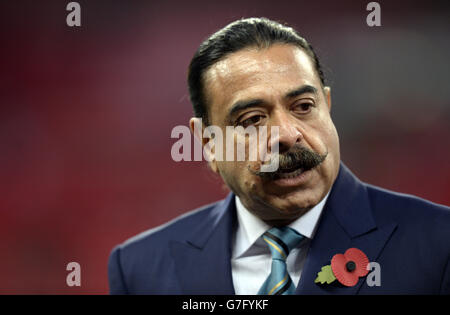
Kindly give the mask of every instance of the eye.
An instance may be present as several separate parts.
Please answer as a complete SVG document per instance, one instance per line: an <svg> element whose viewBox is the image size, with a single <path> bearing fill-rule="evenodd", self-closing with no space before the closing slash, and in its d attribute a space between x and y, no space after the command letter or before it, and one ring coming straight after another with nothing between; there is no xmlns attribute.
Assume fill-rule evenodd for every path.
<svg viewBox="0 0 450 315"><path fill-rule="evenodd" d="M292 110L296 113L302 114L306 114L309 113L314 105L312 102L304 101L297 103L292 107Z"/></svg>
<svg viewBox="0 0 450 315"><path fill-rule="evenodd" d="M242 120L238 121L237 125L239 125L245 128L251 125L254 125L259 123L265 117L261 115L254 115L252 116Z"/></svg>

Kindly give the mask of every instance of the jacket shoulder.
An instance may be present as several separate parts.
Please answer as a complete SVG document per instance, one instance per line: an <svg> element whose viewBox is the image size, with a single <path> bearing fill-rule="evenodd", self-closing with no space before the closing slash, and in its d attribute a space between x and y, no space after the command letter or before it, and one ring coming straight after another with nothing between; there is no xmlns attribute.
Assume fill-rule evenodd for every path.
<svg viewBox="0 0 450 315"><path fill-rule="evenodd" d="M426 238L433 242L442 243L441 239L446 238L450 239L450 207L432 202L428 200L412 195L395 192L374 186L366 184L374 216L377 223L382 223L390 221L394 221L398 223L399 229L410 235L414 235L413 237L421 237Z"/></svg>
<svg viewBox="0 0 450 315"><path fill-rule="evenodd" d="M212 214L212 211L220 201L190 211L160 226L145 231L129 239L113 248L110 255L108 263L108 273L110 293L115 294L132 294L149 293L162 294L165 292L177 292L178 288L173 277L165 277L166 281L162 281L163 278L152 276L152 281L148 281L149 275L159 275L173 272L173 262L170 258L169 244L171 240L179 241L185 238L198 224L206 219Z"/></svg>
<svg viewBox="0 0 450 315"><path fill-rule="evenodd" d="M448 294L450 290L450 245L448 241L450 237L450 208L424 199L416 196L394 192L371 185L366 185L372 211L375 220L378 226L391 222L396 222L396 228L389 241L385 246L381 255L377 260L384 267L385 280L383 289L386 293L389 287L394 292L399 292L400 288L406 292L423 292L429 294Z"/></svg>
<svg viewBox="0 0 450 315"><path fill-rule="evenodd" d="M205 219L220 201L218 201L189 211L177 217L166 223L142 232L126 240L121 244L117 246L124 250L132 250L135 248L139 250L142 246L147 248L152 245L164 243L170 240L180 240L182 236L183 236L190 232L197 224Z"/></svg>
<svg viewBox="0 0 450 315"><path fill-rule="evenodd" d="M423 217L430 218L438 217L438 218L450 220L450 207L432 202L427 200L413 195L395 192L369 184L365 184L372 204L376 208L384 208L389 210L391 216L401 219L403 216L423 218Z"/></svg>

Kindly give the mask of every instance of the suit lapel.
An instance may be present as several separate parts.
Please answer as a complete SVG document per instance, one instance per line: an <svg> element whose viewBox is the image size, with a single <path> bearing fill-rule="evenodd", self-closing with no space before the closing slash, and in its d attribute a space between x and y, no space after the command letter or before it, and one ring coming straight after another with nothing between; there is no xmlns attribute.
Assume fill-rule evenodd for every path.
<svg viewBox="0 0 450 315"><path fill-rule="evenodd" d="M231 249L232 229L235 219L235 208L234 195L229 193L228 197L213 208L208 215L185 241L171 241L170 246L171 254L175 262L176 274L180 282L182 288L183 294L234 294L231 272Z"/></svg>
<svg viewBox="0 0 450 315"><path fill-rule="evenodd" d="M340 285L336 280L334 283L321 285L314 283L318 273L324 265L329 265L333 256L338 253L344 253L348 248L355 247L363 251L368 257L371 262L376 261L383 247L396 227L395 222L386 222L377 226L373 217L368 194L365 186L341 163L339 173L323 211L322 217L314 238L311 242L308 254L297 289L296 294L356 294L366 279L362 277L354 287L347 287Z"/></svg>

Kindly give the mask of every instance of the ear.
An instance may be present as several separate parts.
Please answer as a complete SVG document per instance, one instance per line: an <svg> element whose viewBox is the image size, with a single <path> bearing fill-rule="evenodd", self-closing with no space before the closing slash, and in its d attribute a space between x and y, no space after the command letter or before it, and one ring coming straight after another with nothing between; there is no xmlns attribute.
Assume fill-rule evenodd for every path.
<svg viewBox="0 0 450 315"><path fill-rule="evenodd" d="M208 152L208 150L204 150L205 145L209 142L209 138L203 138L204 130L206 127L203 123L201 118L196 117L192 117L189 122L189 126L191 131L194 136L195 139L200 143L201 143L202 149L202 158L203 156L203 152ZM218 173L218 171L217 162L213 155L212 157L209 158L210 162L209 161L209 166L214 173Z"/></svg>
<svg viewBox="0 0 450 315"><path fill-rule="evenodd" d="M329 110L330 112L331 110L331 88L329 86L325 86L324 88L325 96Z"/></svg>

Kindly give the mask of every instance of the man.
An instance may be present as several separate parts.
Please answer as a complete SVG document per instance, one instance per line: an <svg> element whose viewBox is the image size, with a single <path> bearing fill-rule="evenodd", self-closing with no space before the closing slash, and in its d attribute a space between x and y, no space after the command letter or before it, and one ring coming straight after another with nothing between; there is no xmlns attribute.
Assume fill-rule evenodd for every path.
<svg viewBox="0 0 450 315"><path fill-rule="evenodd" d="M391 192L360 182L340 160L338 136L330 115L331 105L331 90L326 85L319 61L310 45L291 28L266 19L242 19L230 24L203 42L191 61L188 82L195 115L189 123L193 132L197 124L217 126L224 131L227 126L278 127L278 136L271 136L269 142L277 141L279 152L279 168L274 172L260 172L263 161L216 160L212 151L209 166L220 175L232 192L224 200L191 212L163 226L146 232L116 247L112 252L109 263L110 292L114 294L382 294L450 294L450 208L410 196ZM380 264L378 285L369 286L363 276L355 278L356 284L345 285L332 261L337 254L344 254L349 248L357 248L368 261ZM339 281L322 282L316 280L323 267L331 264L333 274ZM347 261L345 273L352 274L358 265L358 259ZM365 261L363 269L370 268Z"/></svg>

